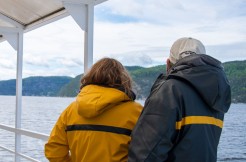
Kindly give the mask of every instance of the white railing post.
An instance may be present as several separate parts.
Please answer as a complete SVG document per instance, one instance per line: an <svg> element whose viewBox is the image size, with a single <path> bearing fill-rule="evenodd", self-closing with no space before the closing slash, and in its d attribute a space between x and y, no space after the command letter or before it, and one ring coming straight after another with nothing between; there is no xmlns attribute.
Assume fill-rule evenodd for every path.
<svg viewBox="0 0 246 162"><path fill-rule="evenodd" d="M92 66L93 62L93 41L94 23L94 4L87 4L86 7L86 15L87 13L86 22L86 27L84 37L84 72L88 71L88 69Z"/></svg>
<svg viewBox="0 0 246 162"><path fill-rule="evenodd" d="M4 38L8 41L11 46L17 51L17 61L16 84L16 101L15 120L15 128L17 129L21 129L21 122L22 102L22 77L23 57L23 29L12 27L2 27L0 28L3 33ZM15 162L19 162L20 161L20 157L18 155L21 151L21 135L17 133L15 133Z"/></svg>
<svg viewBox="0 0 246 162"><path fill-rule="evenodd" d="M16 105L15 122L15 128L21 129L21 122L22 104L22 76L23 58L23 32L21 31L20 30L17 34L17 45L18 43L17 50L17 66L16 83ZM16 133L15 134L15 162L19 162L20 160L20 158L17 154L21 152L21 135Z"/></svg>

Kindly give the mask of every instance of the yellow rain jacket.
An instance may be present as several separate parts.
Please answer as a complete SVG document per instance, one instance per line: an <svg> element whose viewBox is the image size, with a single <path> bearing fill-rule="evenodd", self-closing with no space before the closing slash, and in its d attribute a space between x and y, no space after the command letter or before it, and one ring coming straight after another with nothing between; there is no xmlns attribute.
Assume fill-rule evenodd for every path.
<svg viewBox="0 0 246 162"><path fill-rule="evenodd" d="M86 85L81 91L77 97L76 101L70 104L63 112L59 118L52 131L49 139L45 146L45 156L52 162L63 162L67 161L78 162L127 162L128 146L131 139L130 134L137 121L142 109L141 105L133 101L123 92L117 89L93 85Z"/></svg>

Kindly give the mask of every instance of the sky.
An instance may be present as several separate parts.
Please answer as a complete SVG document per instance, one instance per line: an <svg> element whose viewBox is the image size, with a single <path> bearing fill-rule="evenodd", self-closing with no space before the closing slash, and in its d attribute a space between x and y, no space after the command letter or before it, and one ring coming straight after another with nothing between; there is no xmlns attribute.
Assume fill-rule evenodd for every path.
<svg viewBox="0 0 246 162"><path fill-rule="evenodd" d="M207 54L223 62L238 60L246 60L246 0L151 0L109 0L96 6L94 10L94 55L93 63L104 57L110 57L120 60L124 66L139 66L148 67L165 64L168 57L170 48L174 41L182 37L192 37L200 40L205 45ZM23 78L34 76L69 76L74 77L84 72L83 54L84 52L84 33L75 22L71 16L67 17L24 34L23 76ZM0 80L16 79L16 51L5 41L0 44Z"/></svg>

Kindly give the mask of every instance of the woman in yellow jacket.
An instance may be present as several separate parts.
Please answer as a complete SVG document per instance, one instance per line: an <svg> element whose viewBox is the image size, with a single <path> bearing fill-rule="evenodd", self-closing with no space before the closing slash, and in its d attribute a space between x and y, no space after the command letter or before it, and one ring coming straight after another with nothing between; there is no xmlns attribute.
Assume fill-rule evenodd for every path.
<svg viewBox="0 0 246 162"><path fill-rule="evenodd" d="M134 102L135 95L132 91L132 81L126 70L121 63L114 59L108 58L103 58L93 65L89 72L81 78L81 90L76 99L76 101L72 102L61 114L51 133L48 141L45 145L45 155L48 160L52 162L65 162L69 161L76 162L123 162L127 161L128 149L129 143L131 139L131 132L137 121L143 107L138 103Z"/></svg>

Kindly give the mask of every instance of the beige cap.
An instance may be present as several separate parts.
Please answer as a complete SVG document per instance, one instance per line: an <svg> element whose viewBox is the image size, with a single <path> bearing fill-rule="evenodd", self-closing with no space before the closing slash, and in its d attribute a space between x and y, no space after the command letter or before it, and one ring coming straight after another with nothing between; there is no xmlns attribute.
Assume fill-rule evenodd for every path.
<svg viewBox="0 0 246 162"><path fill-rule="evenodd" d="M187 37L183 38L181 38L175 41L171 48L170 53L169 60L170 58L171 63L175 64L177 61L183 58L192 54L206 54L206 51L204 45L198 40L193 38Z"/></svg>

